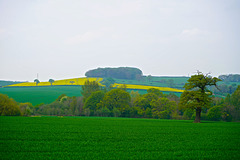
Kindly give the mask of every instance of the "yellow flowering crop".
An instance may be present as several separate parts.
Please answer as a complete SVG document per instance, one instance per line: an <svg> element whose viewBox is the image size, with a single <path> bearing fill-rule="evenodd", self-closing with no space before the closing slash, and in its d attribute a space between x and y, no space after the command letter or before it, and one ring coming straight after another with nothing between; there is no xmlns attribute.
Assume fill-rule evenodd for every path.
<svg viewBox="0 0 240 160"><path fill-rule="evenodd" d="M56 80L52 83L53 86L64 85L70 85L68 86L75 85L84 85L85 81L89 80L90 81L96 81L98 82L100 86L105 86L100 83L103 79L104 78L71 78L73 79ZM151 88L155 88L161 90L159 91L177 92L183 92L183 90L173 88L165 87L147 86L143 85L125 84L127 89L139 89L146 90ZM36 86L36 85L36 83L32 82L23 82L25 83L21 83L10 85L7 86L14 87L22 87L27 86L25 87L32 86ZM37 86L50 86L51 84L50 82L39 82ZM120 84L116 83L112 86L115 87L120 87L124 84Z"/></svg>
<svg viewBox="0 0 240 160"><path fill-rule="evenodd" d="M160 90L161 91L177 92L183 92L183 90L172 88L166 87L162 87L150 86L140 85L126 84L126 88L129 89L139 89L146 90L151 88L155 88ZM116 83L112 86L115 87L120 87L124 84L118 84Z"/></svg>
<svg viewBox="0 0 240 160"><path fill-rule="evenodd" d="M99 82L99 83L102 87L102 84L100 82L101 80L102 82L103 78L74 78L72 79L56 80L52 83L52 85L56 86L57 85L84 85L85 81L89 80L90 81L95 81ZM23 82L25 83L20 83L11 85L7 85L10 86L15 87L15 86L19 87L30 86L36 86L36 85L36 83L32 82ZM50 86L51 84L50 82L39 82L37 86Z"/></svg>

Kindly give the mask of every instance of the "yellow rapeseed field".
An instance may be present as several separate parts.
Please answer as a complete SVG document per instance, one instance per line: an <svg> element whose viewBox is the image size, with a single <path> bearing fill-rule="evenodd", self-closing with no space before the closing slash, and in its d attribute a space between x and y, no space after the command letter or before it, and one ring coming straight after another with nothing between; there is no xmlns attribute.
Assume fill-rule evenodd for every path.
<svg viewBox="0 0 240 160"><path fill-rule="evenodd" d="M67 85L71 86L72 85L84 85L85 81L89 80L90 81L96 81L98 82L100 86L105 86L101 84L101 80L102 82L103 78L71 78L73 79L55 80L52 84L54 86ZM127 89L139 89L146 90L151 88L155 88L161 90L159 91L177 92L183 92L183 90L173 88L165 87L147 86L143 85L125 84ZM21 87L36 86L36 85L36 83L32 82L26 82L17 84L9 85L7 86L9 87ZM37 86L50 86L51 84L50 82L39 82ZM116 83L112 86L115 87L121 87L123 84Z"/></svg>
<svg viewBox="0 0 240 160"><path fill-rule="evenodd" d="M155 88L160 90L161 91L176 92L183 92L183 90L173 88L165 87L148 86L142 85L125 84L127 89L141 89L146 90L151 88ZM120 84L116 83L112 86L115 87L120 87L124 84Z"/></svg>
<svg viewBox="0 0 240 160"><path fill-rule="evenodd" d="M98 84L103 85L99 82L102 81L103 79L103 78L75 78L71 79L57 80L55 80L52 84L53 85L55 86L60 85L84 85L85 81L89 80L90 81L96 81L100 83ZM9 85L7 86L13 87L18 86L16 87L32 86L36 86L36 85L36 83L32 82L26 82L17 84ZM37 86L50 86L51 84L50 82L39 82Z"/></svg>

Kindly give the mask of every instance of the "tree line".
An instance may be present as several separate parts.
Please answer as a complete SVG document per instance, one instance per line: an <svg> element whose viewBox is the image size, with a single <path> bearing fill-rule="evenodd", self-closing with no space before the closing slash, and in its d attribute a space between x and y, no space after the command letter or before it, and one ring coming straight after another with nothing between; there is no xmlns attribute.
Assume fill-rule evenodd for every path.
<svg viewBox="0 0 240 160"><path fill-rule="evenodd" d="M216 83L221 80L215 77L210 77L199 72L198 74L191 77L185 85L185 90L179 99L174 93L164 94L157 89L154 88L148 89L146 94L140 94L136 91L127 92L126 87L124 85L119 88L114 88L110 85L107 87L101 87L97 81L86 81L82 88L82 97L69 97L65 94L61 95L53 102L49 104L41 104L34 106L30 103L17 103L6 95L0 94L0 115L14 115L18 116L21 115L25 116L34 115L44 115L67 116L92 116L115 117L147 118L164 119L185 119L187 120L192 119L196 122L200 122L200 120L231 121L240 121L240 85L232 94L228 94L225 99L213 96L212 93L207 86L216 86Z"/></svg>
<svg viewBox="0 0 240 160"><path fill-rule="evenodd" d="M131 67L120 67L118 68L99 68L87 71L85 74L86 77L100 77L107 78L112 77L110 78L125 79L129 79L133 80L141 78L143 75L142 71L140 69Z"/></svg>

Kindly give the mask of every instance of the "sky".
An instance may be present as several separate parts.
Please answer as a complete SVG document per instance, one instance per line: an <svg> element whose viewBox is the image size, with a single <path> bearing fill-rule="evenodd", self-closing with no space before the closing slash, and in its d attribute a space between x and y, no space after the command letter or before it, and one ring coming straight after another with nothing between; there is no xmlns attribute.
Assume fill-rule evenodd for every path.
<svg viewBox="0 0 240 160"><path fill-rule="evenodd" d="M194 74L198 70L204 73L211 73L212 76L217 76L223 74L240 74L240 0L234 0L116 0L6 0L0 0L0 80L29 81L34 81L37 77L37 73L40 81L47 81L51 78L56 80L72 78L83 77L88 70L100 67L136 67L142 70L144 75L161 76L188 76Z"/></svg>

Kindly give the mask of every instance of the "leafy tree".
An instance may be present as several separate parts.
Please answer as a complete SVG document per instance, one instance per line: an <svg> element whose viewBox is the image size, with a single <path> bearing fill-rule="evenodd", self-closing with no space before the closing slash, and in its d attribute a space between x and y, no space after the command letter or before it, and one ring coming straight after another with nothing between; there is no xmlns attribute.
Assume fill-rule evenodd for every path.
<svg viewBox="0 0 240 160"><path fill-rule="evenodd" d="M194 75L189 78L187 83L184 85L185 91L181 94L180 101L180 108L190 108L195 110L196 112L195 123L200 123L201 113L201 112L203 108L207 108L209 107L211 102L211 98L212 92L209 91L207 87L208 86L216 86L218 81L222 81L221 80L215 77L211 77L207 74L205 75L202 73L198 71L197 75Z"/></svg>
<svg viewBox="0 0 240 160"><path fill-rule="evenodd" d="M164 94L158 89L154 88L150 88L146 91L149 93L152 93L157 95L159 97L164 97Z"/></svg>
<svg viewBox="0 0 240 160"><path fill-rule="evenodd" d="M103 82L101 83L104 85L105 85L106 90L109 91L113 88L113 83L114 85L115 81L113 78L104 78Z"/></svg>
<svg viewBox="0 0 240 160"><path fill-rule="evenodd" d="M147 108L152 108L151 103L152 101L156 101L158 98L158 96L156 94L152 93L149 93L145 94L137 98L134 102L134 106L136 107L140 107L141 109L145 111Z"/></svg>
<svg viewBox="0 0 240 160"><path fill-rule="evenodd" d="M210 108L208 112L207 116L209 120L217 121L221 120L222 114L222 106L215 106L211 108Z"/></svg>
<svg viewBox="0 0 240 160"><path fill-rule="evenodd" d="M145 112L145 117L150 118L152 118L152 109L148 108L147 108Z"/></svg>
<svg viewBox="0 0 240 160"><path fill-rule="evenodd" d="M118 109L114 107L112 111L114 116L114 117L118 117L122 114L121 113Z"/></svg>
<svg viewBox="0 0 240 160"><path fill-rule="evenodd" d="M91 113L89 108L85 108L87 109L84 109L84 115L86 116L90 116L90 112Z"/></svg>
<svg viewBox="0 0 240 160"><path fill-rule="evenodd" d="M188 108L187 110L186 108L183 114L183 117L182 118L186 120L190 120L192 117L195 111L191 109Z"/></svg>
<svg viewBox="0 0 240 160"><path fill-rule="evenodd" d="M20 103L19 105L21 112L23 116L28 116L32 114L33 112L33 105L31 103L27 102L28 103Z"/></svg>
<svg viewBox="0 0 240 160"><path fill-rule="evenodd" d="M82 89L81 93L83 96L83 101L85 102L86 100L93 92L98 91L100 90L100 86L98 82L96 81L91 81L87 80L82 87Z"/></svg>
<svg viewBox="0 0 240 160"><path fill-rule="evenodd" d="M152 107L153 117L157 118L168 119L172 118L172 114L175 110L176 112L177 105L175 101L171 101L168 99L164 97L161 98L160 98L156 101L152 101L151 103Z"/></svg>
<svg viewBox="0 0 240 160"><path fill-rule="evenodd" d="M106 93L101 102L102 103L99 103L98 107L101 108L107 107L110 110L114 110L112 109L116 108L120 111L123 116L125 116L125 112L129 109L130 101L131 98L129 93L123 90L119 89L114 89Z"/></svg>
<svg viewBox="0 0 240 160"><path fill-rule="evenodd" d="M76 110L77 106L77 98L75 96L71 98L70 107L70 108L72 115L75 115Z"/></svg>
<svg viewBox="0 0 240 160"><path fill-rule="evenodd" d="M10 98L6 95L0 93L0 115L3 116L20 116L21 114L21 112L19 106L18 106L16 101L11 98Z"/></svg>
<svg viewBox="0 0 240 160"><path fill-rule="evenodd" d="M36 82L36 86L39 85L37 84L41 82L37 79L34 80L35 84Z"/></svg>
<svg viewBox="0 0 240 160"><path fill-rule="evenodd" d="M52 87L52 83L54 83L54 80L53 79L49 79L49 83L50 83Z"/></svg>
<svg viewBox="0 0 240 160"><path fill-rule="evenodd" d="M238 109L240 109L240 85L238 85L238 86L234 93L232 94L231 99L233 105Z"/></svg>
<svg viewBox="0 0 240 160"><path fill-rule="evenodd" d="M94 92L86 99L83 109L89 108L92 116L92 114L93 114L96 109L98 103L102 100L104 96L104 92L102 91L96 91Z"/></svg>

